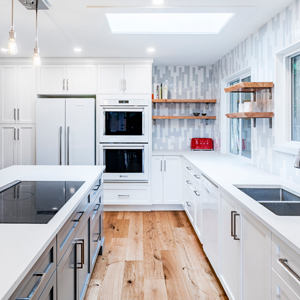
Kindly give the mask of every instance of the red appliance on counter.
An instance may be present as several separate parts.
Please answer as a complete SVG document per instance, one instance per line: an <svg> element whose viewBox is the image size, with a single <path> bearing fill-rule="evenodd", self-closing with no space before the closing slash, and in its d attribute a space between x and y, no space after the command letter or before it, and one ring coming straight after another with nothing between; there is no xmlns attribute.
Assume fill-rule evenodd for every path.
<svg viewBox="0 0 300 300"><path fill-rule="evenodd" d="M192 138L191 141L191 150L213 150L213 140L210 138Z"/></svg>

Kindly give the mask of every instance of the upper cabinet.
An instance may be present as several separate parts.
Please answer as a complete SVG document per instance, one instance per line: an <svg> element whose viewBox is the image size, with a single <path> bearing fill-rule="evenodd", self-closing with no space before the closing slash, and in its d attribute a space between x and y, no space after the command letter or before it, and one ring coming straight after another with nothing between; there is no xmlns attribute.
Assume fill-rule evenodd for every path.
<svg viewBox="0 0 300 300"><path fill-rule="evenodd" d="M101 94L151 94L152 92L151 88L152 84L152 69L151 65L100 65L98 68L98 93Z"/></svg>
<svg viewBox="0 0 300 300"><path fill-rule="evenodd" d="M36 93L35 80L36 78L35 73L35 69L33 66L25 65L4 65L0 67L0 120L1 123L35 123L35 109Z"/></svg>
<svg viewBox="0 0 300 300"><path fill-rule="evenodd" d="M38 83L38 94L46 94L50 95L57 94L96 94L96 66L88 65L44 65L39 68L37 81Z"/></svg>

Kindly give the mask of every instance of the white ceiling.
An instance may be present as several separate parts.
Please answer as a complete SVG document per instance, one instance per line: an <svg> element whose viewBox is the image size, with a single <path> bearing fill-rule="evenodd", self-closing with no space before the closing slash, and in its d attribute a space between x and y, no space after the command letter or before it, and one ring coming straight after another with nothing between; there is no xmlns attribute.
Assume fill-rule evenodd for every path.
<svg viewBox="0 0 300 300"><path fill-rule="evenodd" d="M209 65L214 63L224 55L279 12L293 2L292 0L165 0L164 6L154 6L151 0L48 0L51 6L48 11L40 11L39 40L40 53L41 57L115 57L153 58L155 65ZM186 13L223 12L236 13L230 21L218 35L137 35L111 34L110 30L105 17L105 13L140 13L138 12L151 13L149 12L177 13L182 12ZM18 52L17 57L32 57L35 37L35 12L26 10L18 1L15 0L15 29L17 33ZM6 48L10 28L11 0L0 0L0 48ZM152 46L156 49L155 53L147 53L146 49ZM76 53L72 50L76 47L82 48L82 53ZM0 57L8 57L0 51Z"/></svg>

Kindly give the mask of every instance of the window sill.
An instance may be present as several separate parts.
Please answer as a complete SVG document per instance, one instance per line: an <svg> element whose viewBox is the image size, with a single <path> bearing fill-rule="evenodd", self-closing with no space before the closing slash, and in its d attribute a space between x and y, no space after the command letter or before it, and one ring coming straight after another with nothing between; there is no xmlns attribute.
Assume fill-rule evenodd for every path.
<svg viewBox="0 0 300 300"><path fill-rule="evenodd" d="M293 155L297 155L300 147L300 144L287 143L285 144L279 144L273 145L273 147L274 151L283 153Z"/></svg>

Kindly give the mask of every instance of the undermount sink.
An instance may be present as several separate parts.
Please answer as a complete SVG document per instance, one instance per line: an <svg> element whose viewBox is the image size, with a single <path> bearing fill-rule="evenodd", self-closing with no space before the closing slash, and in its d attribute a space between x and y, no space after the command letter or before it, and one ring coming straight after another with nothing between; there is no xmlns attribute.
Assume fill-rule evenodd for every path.
<svg viewBox="0 0 300 300"><path fill-rule="evenodd" d="M300 216L300 196L290 192L282 188L274 187L236 187L240 190L272 212L277 215L282 216Z"/></svg>

